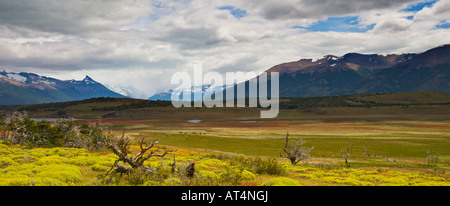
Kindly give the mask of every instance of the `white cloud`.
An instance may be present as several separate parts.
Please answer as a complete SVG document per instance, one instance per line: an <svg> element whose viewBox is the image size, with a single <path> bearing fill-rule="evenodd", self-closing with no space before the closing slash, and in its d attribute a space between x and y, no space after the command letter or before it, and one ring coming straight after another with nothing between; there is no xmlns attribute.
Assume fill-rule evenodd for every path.
<svg viewBox="0 0 450 206"><path fill-rule="evenodd" d="M431 7L427 7L418 12L414 19L417 20L436 19L450 19L450 1L448 0L441 0L437 2Z"/></svg>
<svg viewBox="0 0 450 206"><path fill-rule="evenodd" d="M152 7L149 1L145 0L91 0L87 1L71 0L16 0L12 1L8 0L0 0L0 24L15 26L24 27L41 31L69 34L87 35L93 32L100 32L106 30L114 30L152 12Z"/></svg>

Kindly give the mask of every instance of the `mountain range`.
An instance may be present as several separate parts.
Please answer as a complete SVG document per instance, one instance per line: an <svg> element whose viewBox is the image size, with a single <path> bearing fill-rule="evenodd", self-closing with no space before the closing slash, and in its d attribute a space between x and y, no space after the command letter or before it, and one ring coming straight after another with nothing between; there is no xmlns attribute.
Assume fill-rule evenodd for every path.
<svg viewBox="0 0 450 206"><path fill-rule="evenodd" d="M385 93L427 91L450 93L450 45L443 45L420 53L394 54L385 55L350 53L340 56L328 55L318 59L302 59L298 61L279 64L267 70L267 72L279 72L280 81L280 97L304 97L327 96L349 95L367 93ZM129 96L128 94L139 94L138 90L131 86L119 89L111 87L107 87L87 76L82 81L70 80L61 80L36 74L23 72L18 73L2 71L0 75L0 105L25 104L31 104L80 100L98 97L112 97L121 98ZM170 100L173 92L179 93L184 90L171 89L167 91L153 95L149 100ZM204 93L211 85L202 85L190 88L192 99L195 100L193 93L198 92ZM229 86L224 85L219 90L225 94L225 89L237 89L234 85ZM242 83L248 87L249 81Z"/></svg>
<svg viewBox="0 0 450 206"><path fill-rule="evenodd" d="M279 72L279 81L280 97L304 97L327 96L349 95L367 93L388 93L403 92L430 91L450 93L450 45L443 45L421 53L393 54L386 55L370 54L348 53L343 56L327 55L322 58L316 59L302 59L298 61L279 64L265 71L270 74L272 72ZM169 100L173 89L153 95L149 100ZM240 84L245 84L246 88L246 95L248 98L248 85L250 80ZM236 94L237 87L224 87L228 89L234 89Z"/></svg>
<svg viewBox="0 0 450 206"><path fill-rule="evenodd" d="M191 98L191 100L195 101L201 99L204 95L207 90L211 87L211 84L207 84L203 85L193 86L189 88L185 88L179 89L181 88L175 89L170 89L170 90L155 94L156 95L154 95L147 99L155 101L157 100L166 101L171 101L172 94L176 93L181 100L183 98L182 93L190 94ZM219 86L215 88L211 88L212 89L210 90L218 91L222 91L234 85L222 85L224 86ZM201 98L196 98L195 95L196 91L197 92L201 93Z"/></svg>
<svg viewBox="0 0 450 206"><path fill-rule="evenodd" d="M21 73L7 72L0 72L0 105L13 105L34 104L52 102L72 101L92 98L97 97L126 97L122 95L112 91L94 80L91 77L87 76L81 81L71 80L60 80L31 73L19 72Z"/></svg>
<svg viewBox="0 0 450 206"><path fill-rule="evenodd" d="M270 72L279 72L279 93L280 97L304 97L327 96L349 95L367 93L387 93L404 92L427 91L450 93L450 45L443 45L424 52L423 53L395 54L386 55L350 53L340 57L332 55L327 55L319 59L302 59L298 61L280 64L273 67L266 71L270 76ZM248 91L249 81L244 82Z"/></svg>

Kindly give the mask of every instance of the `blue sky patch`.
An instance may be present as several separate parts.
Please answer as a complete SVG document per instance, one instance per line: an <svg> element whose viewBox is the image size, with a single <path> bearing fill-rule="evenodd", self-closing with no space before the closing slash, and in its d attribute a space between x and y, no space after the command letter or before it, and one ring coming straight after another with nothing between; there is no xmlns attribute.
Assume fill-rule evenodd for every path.
<svg viewBox="0 0 450 206"><path fill-rule="evenodd" d="M441 24L436 25L436 28L439 29L449 29L450 27L450 22L448 22L444 20L439 23Z"/></svg>
<svg viewBox="0 0 450 206"><path fill-rule="evenodd" d="M438 0L428 0L417 3L409 5L407 8L401 10L401 11L408 12L416 12L421 10L426 7L430 7L435 4Z"/></svg>
<svg viewBox="0 0 450 206"><path fill-rule="evenodd" d="M238 8L236 8L232 6L221 6L223 7L219 7L218 9L223 10L229 10L232 15L236 18L239 19L246 16L247 14L246 10L242 10Z"/></svg>
<svg viewBox="0 0 450 206"><path fill-rule="evenodd" d="M359 25L358 16L347 16L343 17L332 17L326 18L328 19L324 21L320 21L308 27L305 27L295 26L292 28L301 28L314 32L325 32L327 31L346 32L363 33L372 29L375 25L375 24L364 26Z"/></svg>

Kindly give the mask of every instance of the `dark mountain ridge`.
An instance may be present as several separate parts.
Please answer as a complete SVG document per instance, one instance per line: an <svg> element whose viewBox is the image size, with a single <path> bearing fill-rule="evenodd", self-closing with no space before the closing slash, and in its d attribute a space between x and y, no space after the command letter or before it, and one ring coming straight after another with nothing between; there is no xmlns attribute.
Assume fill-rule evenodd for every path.
<svg viewBox="0 0 450 206"><path fill-rule="evenodd" d="M10 105L14 104L18 105L27 104L33 104L53 102L70 101L86 99L98 97L113 97L122 98L125 97L110 90L103 85L95 81L91 77L87 76L81 81L71 80L59 80L54 78L42 76L33 73L19 72L21 73L7 72L0 72L0 104L5 105Z"/></svg>
<svg viewBox="0 0 450 206"><path fill-rule="evenodd" d="M285 63L270 68L267 72L279 72L280 78L280 97L303 97L326 96L349 95L365 93L383 93L404 92L427 91L450 93L450 45L446 44L426 51L422 53L395 54L385 55L349 53L341 57L329 55L317 60L307 59L302 59L298 61ZM245 83L248 88L248 81Z"/></svg>

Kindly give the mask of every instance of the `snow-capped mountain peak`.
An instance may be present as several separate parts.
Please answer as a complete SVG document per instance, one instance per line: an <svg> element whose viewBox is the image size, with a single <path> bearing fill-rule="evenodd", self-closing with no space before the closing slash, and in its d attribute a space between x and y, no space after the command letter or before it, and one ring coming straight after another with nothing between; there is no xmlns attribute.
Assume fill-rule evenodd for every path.
<svg viewBox="0 0 450 206"><path fill-rule="evenodd" d="M98 82L94 81L92 78L87 75L86 75L84 79L81 81L84 82L86 84L98 84Z"/></svg>
<svg viewBox="0 0 450 206"><path fill-rule="evenodd" d="M92 79L91 77L87 76L82 81L72 80L61 80L32 73L22 72L18 73L2 71L4 72L0 72L0 83L4 86L2 91L4 96L9 98L0 98L0 104L30 104L65 101L70 101L101 97L105 97L124 98L125 96L114 92Z"/></svg>
<svg viewBox="0 0 450 206"><path fill-rule="evenodd" d="M195 85L189 88L184 88L170 89L170 90L159 93L156 94L149 98L149 100L159 100L170 101L173 93L174 94L179 96L183 93L187 94L191 93L191 98L192 100L196 100L194 94L197 93L201 93L202 99L206 92L210 95L209 91L210 92L219 92L231 87L232 86L234 86L234 84L226 85L221 85L214 87L210 87L213 85L209 84L204 84L206 85Z"/></svg>
<svg viewBox="0 0 450 206"><path fill-rule="evenodd" d="M138 89L131 85L126 86L120 85L105 85L107 88L115 92L124 96L140 99L146 99L148 96L142 91Z"/></svg>

